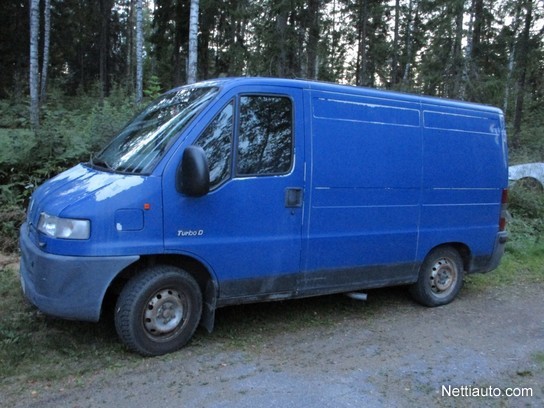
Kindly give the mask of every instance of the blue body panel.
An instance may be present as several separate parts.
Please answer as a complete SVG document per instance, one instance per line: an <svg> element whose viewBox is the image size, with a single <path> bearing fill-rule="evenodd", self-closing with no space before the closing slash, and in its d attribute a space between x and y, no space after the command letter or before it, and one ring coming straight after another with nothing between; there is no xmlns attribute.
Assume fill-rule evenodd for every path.
<svg viewBox="0 0 544 408"><path fill-rule="evenodd" d="M310 93L312 102L311 133L312 166L310 219L307 235L306 268L310 270L362 267L382 265L401 265L404 270L402 276L406 282L414 279L419 215L420 188L422 175L421 162L422 149L418 103L379 97L314 91ZM381 283L385 284L392 277L385 275Z"/></svg>
<svg viewBox="0 0 544 408"><path fill-rule="evenodd" d="M497 266L505 246L499 228L502 190L507 188L507 157L504 118L499 108L360 88L303 81L257 78L237 78L209 82L220 89L216 97L196 116L171 145L150 175L124 174L101 170L81 164L44 183L33 195L26 222L21 231L21 277L26 296L45 313L73 319L97 320L105 293L122 270L144 258L167 256L200 263L216 289L216 306L258 300L312 295L415 282L422 259L435 247L445 244L461 244L469 250L468 271L487 271ZM235 167L237 152L233 153L231 176L204 197L187 197L176 189L177 171L185 148L195 142L215 116L230 102L237 109L241 95L279 96L292 101L292 166L288 171L272 175L238 176ZM53 216L90 220L91 232L88 240L72 240L47 237L36 229L42 211ZM286 205L290 193L300 194L300 204ZM237 142L238 115L235 119L233 144Z"/></svg>
<svg viewBox="0 0 544 408"><path fill-rule="evenodd" d="M115 174L96 170L81 164L62 173L40 186L33 195L27 218L32 241L45 252L58 255L79 256L99 256L142 255L163 252L163 238L162 224L163 216L161 190L161 177ZM36 228L41 212L69 218L89 219L91 223L90 240L67 240L50 238L37 232ZM145 203L149 205L149 209L144 208Z"/></svg>
<svg viewBox="0 0 544 408"><path fill-rule="evenodd" d="M20 264L22 289L26 297L44 313L68 319L92 321L98 321L100 316L102 301L110 284L121 270L137 261L139 256L94 257L54 255L43 252L31 242L27 224L21 227L21 259Z"/></svg>

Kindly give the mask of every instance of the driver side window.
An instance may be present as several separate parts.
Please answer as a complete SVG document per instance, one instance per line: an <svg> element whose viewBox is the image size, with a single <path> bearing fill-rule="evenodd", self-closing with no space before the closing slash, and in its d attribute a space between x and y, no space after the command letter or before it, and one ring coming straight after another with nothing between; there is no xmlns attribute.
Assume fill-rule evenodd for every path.
<svg viewBox="0 0 544 408"><path fill-rule="evenodd" d="M260 176L286 174L291 170L293 163L293 111L291 98L283 96L257 95L244 95L239 98L238 130L236 149L236 162L234 166L237 177ZM210 174L210 190L216 189L232 176L232 166L234 131L234 116L235 104L232 99L214 118L198 138L195 145L203 148L207 158Z"/></svg>
<svg viewBox="0 0 544 408"><path fill-rule="evenodd" d="M293 155L293 115L292 102L290 98L282 96L256 95L247 95L240 98L239 130L238 135L236 169L237 176L270 175L275 175L288 173L292 167Z"/></svg>

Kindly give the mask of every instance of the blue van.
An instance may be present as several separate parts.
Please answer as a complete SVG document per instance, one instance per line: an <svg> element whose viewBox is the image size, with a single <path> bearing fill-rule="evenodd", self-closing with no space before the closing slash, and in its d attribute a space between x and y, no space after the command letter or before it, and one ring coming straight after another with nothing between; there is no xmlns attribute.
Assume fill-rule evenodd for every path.
<svg viewBox="0 0 544 408"><path fill-rule="evenodd" d="M172 352L187 343L200 323L211 332L216 308L229 305L296 298L405 284L418 302L431 307L450 303L461 289L464 273L486 272L498 267L506 243L507 149L504 116L499 109L474 104L346 86L296 80L255 78L233 78L208 81L177 88L159 97L140 113L90 162L80 164L45 183L34 192L20 236L22 289L28 299L44 313L67 319L99 321L106 297L115 298L115 327L122 341L131 349L145 356Z"/></svg>

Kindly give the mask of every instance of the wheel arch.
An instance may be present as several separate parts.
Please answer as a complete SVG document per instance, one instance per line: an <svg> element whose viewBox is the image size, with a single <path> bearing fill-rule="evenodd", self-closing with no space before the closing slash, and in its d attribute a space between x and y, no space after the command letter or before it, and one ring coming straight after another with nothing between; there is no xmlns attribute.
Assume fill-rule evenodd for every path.
<svg viewBox="0 0 544 408"><path fill-rule="evenodd" d="M472 253L468 245L464 243L460 242L451 242L447 243L443 243L432 248L425 254L425 258L432 252L437 249L442 248L452 248L458 252L462 260L463 265L463 269L468 272L470 269L472 262Z"/></svg>
<svg viewBox="0 0 544 408"><path fill-rule="evenodd" d="M144 268L156 265L168 265L183 269L195 279L201 291L203 299L203 303L202 316L200 324L210 332L213 330L218 293L218 284L216 279L209 267L195 258L186 255L170 254L162 254L160 255L151 255L143 256L136 262L130 265L123 270L113 279L108 288L102 303L102 312L111 305L115 305L115 301L121 291L128 281L139 271Z"/></svg>

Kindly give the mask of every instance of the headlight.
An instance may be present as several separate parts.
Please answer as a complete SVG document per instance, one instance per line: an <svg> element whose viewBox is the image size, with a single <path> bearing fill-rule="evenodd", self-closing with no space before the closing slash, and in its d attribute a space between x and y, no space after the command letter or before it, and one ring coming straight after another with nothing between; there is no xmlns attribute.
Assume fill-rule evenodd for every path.
<svg viewBox="0 0 544 408"><path fill-rule="evenodd" d="M43 233L51 237L58 238L83 240L89 238L90 234L90 221L88 220L71 219L52 216L45 213L41 213L38 225L38 230Z"/></svg>

